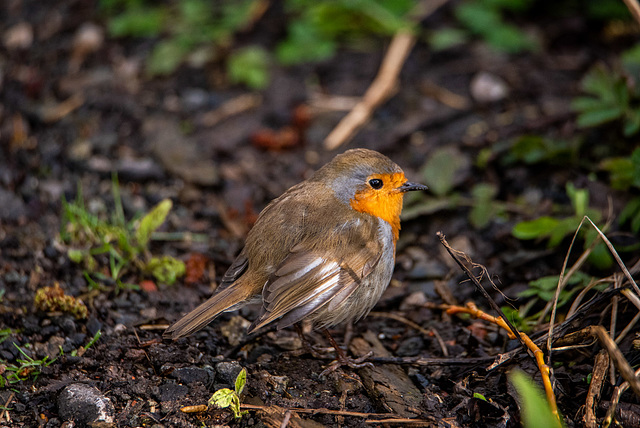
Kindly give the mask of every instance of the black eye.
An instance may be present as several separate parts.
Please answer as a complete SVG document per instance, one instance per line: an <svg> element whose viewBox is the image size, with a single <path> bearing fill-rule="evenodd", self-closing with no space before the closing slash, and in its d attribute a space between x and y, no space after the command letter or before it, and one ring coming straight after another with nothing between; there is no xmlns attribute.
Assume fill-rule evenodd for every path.
<svg viewBox="0 0 640 428"><path fill-rule="evenodd" d="M368 181L370 185L373 189L379 189L383 187L383 181L379 179L372 179Z"/></svg>

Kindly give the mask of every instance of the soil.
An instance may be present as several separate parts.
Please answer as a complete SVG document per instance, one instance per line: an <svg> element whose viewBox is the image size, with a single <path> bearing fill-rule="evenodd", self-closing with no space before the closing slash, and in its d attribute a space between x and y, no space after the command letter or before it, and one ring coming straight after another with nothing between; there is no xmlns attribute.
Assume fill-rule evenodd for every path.
<svg viewBox="0 0 640 428"><path fill-rule="evenodd" d="M542 241L519 241L510 232L516 222L554 213L554 206L570 206L564 189L567 181L590 191L590 207L602 213L619 212L631 195L613 190L591 172L600 155L626 153L630 142L578 129L570 106L586 70L597 62L614 63L618 54L638 40L638 28L606 38L607 28L581 16L535 14L519 25L542 40L540 51L514 55L498 54L479 38L439 53L419 39L402 69L397 93L379 108L355 138L332 152L324 149L323 140L347 111L320 106L319 97L359 97L369 88L389 41L380 37L364 50L341 47L336 56L321 63L272 68L271 84L258 96L225 80L221 65L183 66L169 78L145 78L144 64L154 40L103 38L90 52L80 55L74 41L83 24L100 35L107 23L93 0L10 0L0 6L0 269L0 374L8 381L12 368L21 366L19 381L9 383L0 391L1 427L140 426L193 427L210 426L369 426L391 417L386 426L511 427L521 424L521 402L509 379L512 371L519 368L541 385L536 361L502 330L487 321L447 314L439 304L472 301L490 314L492 309L442 247L436 233L442 230L451 245L487 268L502 292L484 286L499 305L521 306L514 298L534 279L560 274L571 237L552 249ZM375 368L342 368L320 377L334 356L318 357L306 353L294 329L265 330L248 337L243 332L258 313L255 305L222 315L201 332L175 342L161 340L163 329L208 297L240 249L249 228L266 204L344 150L356 147L375 149L395 160L413 181L424 181L424 167L435 153L446 153L457 166L447 196L410 195L398 245L395 278L370 316L352 326L337 326L331 333L356 356L372 349ZM128 271L122 282L141 287L119 287L111 278L107 259L98 257L99 287L88 282L85 266L70 261L60 231L64 231L63 202L83 197L87 210L105 219L115 210L112 172L116 171L125 217L131 219L169 197L174 206L160 231L173 239L152 240L148 251L154 255L170 255L187 262L189 275L168 286L137 270ZM554 352L553 380L559 408L568 426L583 426L584 407L599 345ZM536 164L503 161L515 138L536 134L557 142L585 138L576 160ZM470 223L469 212L473 187L487 182L496 188L496 200L513 207L478 229ZM237 420L227 408L185 413L182 407L205 404L215 391L232 387L242 367L248 376L241 400L248 413ZM55 286L86 304L89 316L80 319L65 311L42 311L33 302L38 289ZM610 325L611 295L603 295L561 329L562 336L590 325ZM452 1L424 20L421 26L429 31L454 22ZM276 40L280 29L255 24L238 40ZM634 307L621 297L617 302L619 331L636 314ZM602 420L615 385L606 382L595 414ZM218 121L221 106L238 99L247 107ZM618 346L632 363L636 326ZM639 399L628 392L622 397L622 409L632 414ZM619 232L629 247L638 241L614 221L609 232ZM261 20L284 21L282 9L273 5ZM322 334L306 331L312 344L329 346ZM638 261L638 251L621 254L628 267ZM549 324L539 323L531 331L534 338L544 335ZM615 267L587 272L601 278L618 271ZM511 358L495 368L490 366L504 354ZM99 340L84 349L99 331ZM580 255L574 248L570 264Z"/></svg>

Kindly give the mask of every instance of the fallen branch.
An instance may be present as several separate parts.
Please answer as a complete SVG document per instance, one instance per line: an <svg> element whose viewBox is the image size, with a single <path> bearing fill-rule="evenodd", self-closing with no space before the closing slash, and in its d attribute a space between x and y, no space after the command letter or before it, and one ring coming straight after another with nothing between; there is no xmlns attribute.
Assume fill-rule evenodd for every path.
<svg viewBox="0 0 640 428"><path fill-rule="evenodd" d="M451 256L474 284L477 290L483 295L490 305L499 315L498 317L492 316L481 311L472 303L468 303L466 307L451 305L441 305L448 308L446 313L453 314L462 312L495 324L507 331L510 338L515 339L517 338L524 347L532 352L541 374L546 396L552 412L555 416L558 422L558 426L562 426L561 418L558 412L556 398L550 378L550 369L544 360L544 354L536 344L524 333L518 331L504 314L499 307L482 286L479 280L474 276L469 268L462 262L461 258L463 258L474 267L478 267L482 268L483 274L487 273L486 268L480 265L473 263L467 255L459 251L453 249L448 243L443 233L438 231L437 235L442 244ZM493 286L497 289L494 283L489 279Z"/></svg>
<svg viewBox="0 0 640 428"><path fill-rule="evenodd" d="M407 29L401 29L394 36L386 53L376 77L360 101L338 124L325 140L324 145L327 150L333 150L351 139L363 125L367 123L374 111L391 96L395 93L398 81L398 77L404 63L416 40L416 36ZM414 22L423 19L443 5L448 0L436 0L428 2L424 1L420 2L417 7L418 12L414 14Z"/></svg>
<svg viewBox="0 0 640 428"><path fill-rule="evenodd" d="M558 422L558 426L563 426L558 411L554 390L551 383L549 366L544 362L544 355L540 348L524 333L520 331L519 336L521 340L529 350L533 353L541 375L545 391L549 405ZM509 326L504 322L503 318L492 316L480 310L472 302L468 302L466 307L458 306L451 306L447 309L447 313L451 315L458 313L466 313L474 317L497 325L507 331L510 338L514 340L517 336Z"/></svg>

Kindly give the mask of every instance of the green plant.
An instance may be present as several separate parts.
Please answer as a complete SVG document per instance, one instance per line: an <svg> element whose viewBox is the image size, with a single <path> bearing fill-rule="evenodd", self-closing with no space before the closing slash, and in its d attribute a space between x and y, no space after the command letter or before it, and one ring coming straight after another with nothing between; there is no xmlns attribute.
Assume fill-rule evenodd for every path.
<svg viewBox="0 0 640 428"><path fill-rule="evenodd" d="M594 127L613 122L621 122L624 135L629 136L637 134L640 130L640 93L635 82L631 81L619 71L613 70L601 63L591 68L581 81L581 89L586 95L575 98L572 103L572 108L577 114L577 126L584 128Z"/></svg>
<svg viewBox="0 0 640 428"><path fill-rule="evenodd" d="M226 56L232 46L235 34L249 26L264 5L260 0L226 0L215 2L204 0L185 0L159 4L146 0L100 0L100 7L107 19L108 32L114 37L152 37L159 38L147 60L146 69L150 76L171 74L183 63L203 64L212 60L226 59L226 70L231 82L243 84L255 89L261 89L267 85L269 78L268 64L271 60L271 53L256 45L247 46ZM401 28L412 27L408 15L415 3L410 0L286 0L284 4L289 20L286 27L287 36L275 46L275 57L281 63L287 65L324 60L334 56L339 42L357 41L378 34L389 36Z"/></svg>
<svg viewBox="0 0 640 428"><path fill-rule="evenodd" d="M547 401L543 398L543 394L540 390L527 375L517 370L510 373L509 379L515 388L519 395L522 409L521 416L524 428L539 428L562 427L563 423L553 413Z"/></svg>
<svg viewBox="0 0 640 428"><path fill-rule="evenodd" d="M10 328L2 328L4 329L0 329L0 344L4 342L9 336L15 333L15 331Z"/></svg>
<svg viewBox="0 0 640 428"><path fill-rule="evenodd" d="M56 361L57 357L52 359L48 356L38 360L32 359L24 350L14 343L14 345L19 351L24 358L17 358L15 364L0 359L0 367L4 367L4 373L0 373L0 388L4 388L7 384L11 384L21 382L31 378L35 381L41 372L43 367L47 367ZM72 356L81 356L92 346L97 342L101 336L101 331L99 330L86 345L70 352ZM60 346L60 356L65 354ZM4 329L0 334L5 335L5 331L11 329ZM26 346L30 346L28 343Z"/></svg>
<svg viewBox="0 0 640 428"><path fill-rule="evenodd" d="M276 56L282 64L296 64L324 60L333 56L340 41L353 41L365 38L373 34L392 35L400 29L413 27L407 16L416 3L406 0L395 1L389 0L289 0L285 2L286 11L291 17L287 30L287 37L276 47Z"/></svg>
<svg viewBox="0 0 640 428"><path fill-rule="evenodd" d="M88 315L88 310L86 306L82 301L77 299L72 296L65 295L64 292L57 282L56 282L53 287L43 287L37 290L34 300L35 305L39 310L48 312L59 311L72 314L78 319L85 319Z"/></svg>
<svg viewBox="0 0 640 428"><path fill-rule="evenodd" d="M151 76L171 74L185 61L204 62L214 58L230 45L235 33L245 27L251 20L259 1L255 0L231 0L212 2L205 0L185 0L160 4L144 0L101 0L100 5L103 12L108 18L108 32L115 37L161 37L147 61L147 71Z"/></svg>
<svg viewBox="0 0 640 428"><path fill-rule="evenodd" d="M209 400L208 403L211 406L215 406L218 408L226 408L228 407L233 411L235 418L240 418L248 412L240 410L240 397L246 383L246 369L243 368L238 375L235 381L235 386L234 391L228 388L224 388L216 391Z"/></svg>
<svg viewBox="0 0 640 428"><path fill-rule="evenodd" d="M407 220L422 215L431 214L441 210L452 209L460 207L469 207L469 221L473 227L483 230L494 218L504 216L506 209L506 204L497 200L498 189L494 184L482 182L474 184L470 191L470 197L461 195L453 189L460 184L460 177L464 176L463 172L471 167L469 157L455 149L447 148L442 148L434 151L421 170L422 180L428 187L430 191L436 197L424 197L424 195L406 195L407 207L403 213L403 219Z"/></svg>
<svg viewBox="0 0 640 428"><path fill-rule="evenodd" d="M566 188L573 210L573 215L566 217L542 216L530 221L522 221L513 226L512 233L516 238L524 240L539 239L547 239L549 248L557 247L564 238L573 234L585 215L590 217L596 224L602 217L601 212L589 208L589 193L587 189L578 189L571 183L567 183ZM588 260L597 267L603 269L612 266L613 260L604 243L600 242L593 249ZM596 230L586 229L586 232L580 232L585 248L589 247L597 235Z"/></svg>
<svg viewBox="0 0 640 428"><path fill-rule="evenodd" d="M227 66L227 70L230 80L234 83L246 84L249 88L258 89L266 87L269 79L269 72L268 67L270 59L266 50L256 46L250 46L234 52L230 55Z"/></svg>
<svg viewBox="0 0 640 428"><path fill-rule="evenodd" d="M4 374L0 375L0 388L6 387L6 383L11 384L24 381L32 377L35 381L41 372L42 368L51 365L56 359L49 359L49 356L36 360L29 356L24 350L14 343L15 346L23 357L15 359L17 364L13 364L0 360L0 364L4 366L6 375Z"/></svg>
<svg viewBox="0 0 640 428"><path fill-rule="evenodd" d="M107 257L109 277L117 284L117 290L133 286L122 282L123 275L134 270L152 275L159 282L171 284L186 272L184 262L169 256L153 257L149 254L148 246L154 231L160 227L165 220L172 206L171 201L167 199L162 201L140 219L134 219L128 222L125 220L119 193L119 187L114 175L113 186L115 208L111 220L104 220L93 214L89 213L85 206L81 190L79 190L77 199L70 203L63 201L63 221L61 231L61 240L71 246L67 253L70 260L84 265L86 278L91 286L99 286L97 281L109 279L99 272L100 266L98 258Z"/></svg>
<svg viewBox="0 0 640 428"><path fill-rule="evenodd" d="M454 12L457 19L470 33L481 36L490 46L499 51L509 53L518 53L538 49L538 42L516 26L505 21L505 12L526 12L532 4L533 0L490 0L486 1L468 0L457 5Z"/></svg>
<svg viewBox="0 0 640 428"><path fill-rule="evenodd" d="M604 159L600 164L600 168L609 173L610 184L614 189L626 191L633 189L640 189L640 148L636 148L630 156L622 157L616 157ZM619 215L619 224L630 223L631 230L635 233L640 232L640 196L636 196L629 201L622 210Z"/></svg>
<svg viewBox="0 0 640 428"><path fill-rule="evenodd" d="M534 297L534 301L538 299L548 303L554 298L559 279L558 275L553 275L536 279L529 282L529 288L519 293L518 297L525 298ZM571 302L574 295L589 285L593 278L585 273L577 271L568 280L565 287L560 293L559 298L556 307L560 308ZM605 284L594 288L600 290L604 289L607 285Z"/></svg>
<svg viewBox="0 0 640 428"><path fill-rule="evenodd" d="M508 149L501 157L501 162L505 165L511 165L515 163L520 162L530 165L542 163L555 165L559 164L564 166L568 163L574 163L578 158L578 150L581 143L581 139L565 140L557 140L537 135L522 135L509 143Z"/></svg>

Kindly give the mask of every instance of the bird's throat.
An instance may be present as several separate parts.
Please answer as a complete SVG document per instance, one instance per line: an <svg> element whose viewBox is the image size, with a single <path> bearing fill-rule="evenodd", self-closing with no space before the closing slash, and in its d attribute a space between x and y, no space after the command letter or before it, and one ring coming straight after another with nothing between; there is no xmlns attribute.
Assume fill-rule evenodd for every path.
<svg viewBox="0 0 640 428"><path fill-rule="evenodd" d="M400 215L402 210L403 194L398 192L388 193L377 192L368 190L357 193L350 203L351 207L358 212L365 213L375 216L385 221L390 224L392 229L395 243L399 237L400 225Z"/></svg>

